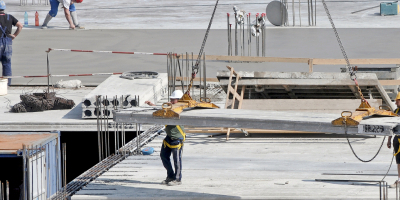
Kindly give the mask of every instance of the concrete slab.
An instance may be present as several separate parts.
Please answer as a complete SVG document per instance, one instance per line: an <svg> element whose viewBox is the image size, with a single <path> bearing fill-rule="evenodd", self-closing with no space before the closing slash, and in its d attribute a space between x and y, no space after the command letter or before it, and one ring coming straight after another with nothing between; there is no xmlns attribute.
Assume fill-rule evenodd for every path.
<svg viewBox="0 0 400 200"><path fill-rule="evenodd" d="M56 95L65 98L74 100L76 102L76 106L70 110L52 110L41 112L19 113L10 113L9 111L12 105L20 102L19 95L25 93L44 91L48 87L9 87L7 96L0 96L0 131L50 131L54 130L65 131L97 131L97 124L96 120L88 120L82 119L82 104L80 102L85 95L95 88L91 87L87 87L76 89L55 89ZM135 124L128 124L125 128L135 130Z"/></svg>
<svg viewBox="0 0 400 200"><path fill-rule="evenodd" d="M392 150L383 148L380 155L371 163L361 163L353 156L343 135L310 135L304 134L300 136L267 134L250 137L241 137L237 134L233 134L230 141L226 142L224 136L210 138L201 134L188 134L184 148L182 174L182 185L173 187L159 184L167 176L159 156L159 152L164 136L160 136L147 145L154 148L156 152L149 156L131 156L113 167L107 172L97 178L70 198L74 200L87 199L379 199L379 185L366 183L324 182L316 182L315 179L345 179L380 180L388 169L392 155ZM383 138L358 137L360 138L350 138L357 153L365 159L373 156L379 147ZM396 167L393 166L385 180L392 184L397 178ZM395 197L395 190L389 190L389 197Z"/></svg>
<svg viewBox="0 0 400 200"><path fill-rule="evenodd" d="M146 123L159 124L182 125L186 125L198 127L218 127L241 128L261 129L272 130L282 130L312 132L337 133L344 133L344 127L336 127L331 125L332 121L341 116L335 114L295 112L291 111L273 111L233 109L195 109L184 111L180 114L180 119L155 118L151 115L156 109L160 109L159 107L133 108L114 112L114 121L118 123ZM373 118L362 120L358 127L348 127L348 134L382 135L391 135L397 131L400 121L400 117L383 117L379 118ZM369 127L375 127L374 130L370 130Z"/></svg>
<svg viewBox="0 0 400 200"><path fill-rule="evenodd" d="M82 99L82 118L97 118L96 101L96 96L101 96L100 100L102 109L103 111L106 105L109 112L102 112L104 117L112 118L112 112L114 105L120 109L146 105L144 101L158 102L162 98L167 97L168 93L168 77L166 73L160 73L157 78L143 79L135 79L131 80L122 78L118 75L113 75L108 78L99 85Z"/></svg>

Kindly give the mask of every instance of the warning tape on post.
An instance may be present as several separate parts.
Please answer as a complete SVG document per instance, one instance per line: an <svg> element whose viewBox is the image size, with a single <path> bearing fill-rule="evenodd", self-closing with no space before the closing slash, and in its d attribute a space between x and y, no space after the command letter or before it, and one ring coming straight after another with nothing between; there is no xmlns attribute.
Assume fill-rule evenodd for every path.
<svg viewBox="0 0 400 200"><path fill-rule="evenodd" d="M48 48L50 49L46 52L55 51L73 52L77 52L94 53L104 53L121 54L130 54L147 55L178 55L175 53L171 54L167 53L159 53L141 52L130 52L112 51L107 51L89 50L83 50L65 49L58 49Z"/></svg>
<svg viewBox="0 0 400 200"><path fill-rule="evenodd" d="M45 75L27 76L4 76L0 77L1 78L38 78L55 77L67 77L84 76L91 76L108 75L119 75L123 74L119 72L117 73L102 73L84 74L80 74L62 75L51 75L53 74Z"/></svg>

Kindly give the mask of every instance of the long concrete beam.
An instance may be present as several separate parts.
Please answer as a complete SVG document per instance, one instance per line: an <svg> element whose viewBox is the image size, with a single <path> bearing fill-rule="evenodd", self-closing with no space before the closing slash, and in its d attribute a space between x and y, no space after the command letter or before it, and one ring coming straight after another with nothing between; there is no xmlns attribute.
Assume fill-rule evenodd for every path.
<svg viewBox="0 0 400 200"><path fill-rule="evenodd" d="M280 111L247 110L227 109L194 109L185 111L180 114L180 119L153 118L152 113L160 107L149 107L145 108L141 107L116 111L113 111L114 121L118 123L137 123L158 124L181 125L186 125L200 127L218 127L241 128L263 129L272 130L305 131L304 132L344 133L344 127L339 127L331 125L331 121L339 117L339 115L333 114L296 112ZM348 134L378 135L392 135L396 130L400 123L400 118L396 117L385 117L383 118L374 118L363 120L358 127L348 127Z"/></svg>

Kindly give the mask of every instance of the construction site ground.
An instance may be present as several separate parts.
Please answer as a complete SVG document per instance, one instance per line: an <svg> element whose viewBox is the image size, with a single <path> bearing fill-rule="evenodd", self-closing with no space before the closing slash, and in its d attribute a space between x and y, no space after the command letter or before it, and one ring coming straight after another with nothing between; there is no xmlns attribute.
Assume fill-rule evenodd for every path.
<svg viewBox="0 0 400 200"><path fill-rule="evenodd" d="M379 199L379 185L374 183L316 182L315 179L368 180L381 180L388 170L392 155L392 151L387 148L385 142L381 152L372 163L362 163L353 156L344 135L304 134L254 134L248 138L241 134L232 134L230 140L226 141L224 136L208 137L209 134L188 134L184 148L182 174L182 185L176 186L168 186L159 184L166 176L166 171L163 167L159 154L164 135L159 136L146 146L154 147L157 152L147 156L131 156L100 176L74 195L71 199L218 199ZM357 154L364 159L370 159L380 147L383 137L351 137L350 140ZM394 165L389 172L386 180L391 184L396 180L397 170ZM389 199L395 198L395 189L389 189ZM325 173L338 175L324 175Z"/></svg>

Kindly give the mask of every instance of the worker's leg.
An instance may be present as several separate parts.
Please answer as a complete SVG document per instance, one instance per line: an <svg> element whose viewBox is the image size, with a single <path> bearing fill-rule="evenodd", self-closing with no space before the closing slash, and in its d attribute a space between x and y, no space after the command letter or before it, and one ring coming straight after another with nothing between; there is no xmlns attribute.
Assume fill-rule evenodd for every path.
<svg viewBox="0 0 400 200"><path fill-rule="evenodd" d="M47 14L45 19L42 25L42 29L46 29L48 24L51 19L57 15L58 11L59 2L56 0L50 0L51 9L48 14Z"/></svg>
<svg viewBox="0 0 400 200"><path fill-rule="evenodd" d="M11 64L12 50L12 39L7 37L8 38L2 38L1 51L1 61L3 68L3 76L12 76ZM9 78L8 81L8 85L11 85L11 78Z"/></svg>
<svg viewBox="0 0 400 200"><path fill-rule="evenodd" d="M174 161L175 173L175 180L180 181L181 181L182 175L182 156L183 146L180 148L176 148L172 150L173 157Z"/></svg>
<svg viewBox="0 0 400 200"><path fill-rule="evenodd" d="M79 25L81 24L79 23L77 14L75 4L71 4L69 9L70 11L71 17L76 28L83 29L85 28Z"/></svg>
<svg viewBox="0 0 400 200"><path fill-rule="evenodd" d="M49 14L51 17L56 17L56 16L58 12L59 1L57 0L50 0L51 11L50 9Z"/></svg>
<svg viewBox="0 0 400 200"><path fill-rule="evenodd" d="M171 150L168 146L164 145L164 140L161 149L160 155L163 165L167 171L167 174L168 178L175 179L174 175L174 171L173 171L170 158L171 154Z"/></svg>
<svg viewBox="0 0 400 200"><path fill-rule="evenodd" d="M390 185L391 188L398 187L400 186L399 182L400 178L400 153L398 153L395 157L397 166L398 174L398 176L396 182L394 184ZM397 136L393 137L393 144L392 142L393 146L394 152L396 154L399 150L399 140Z"/></svg>

